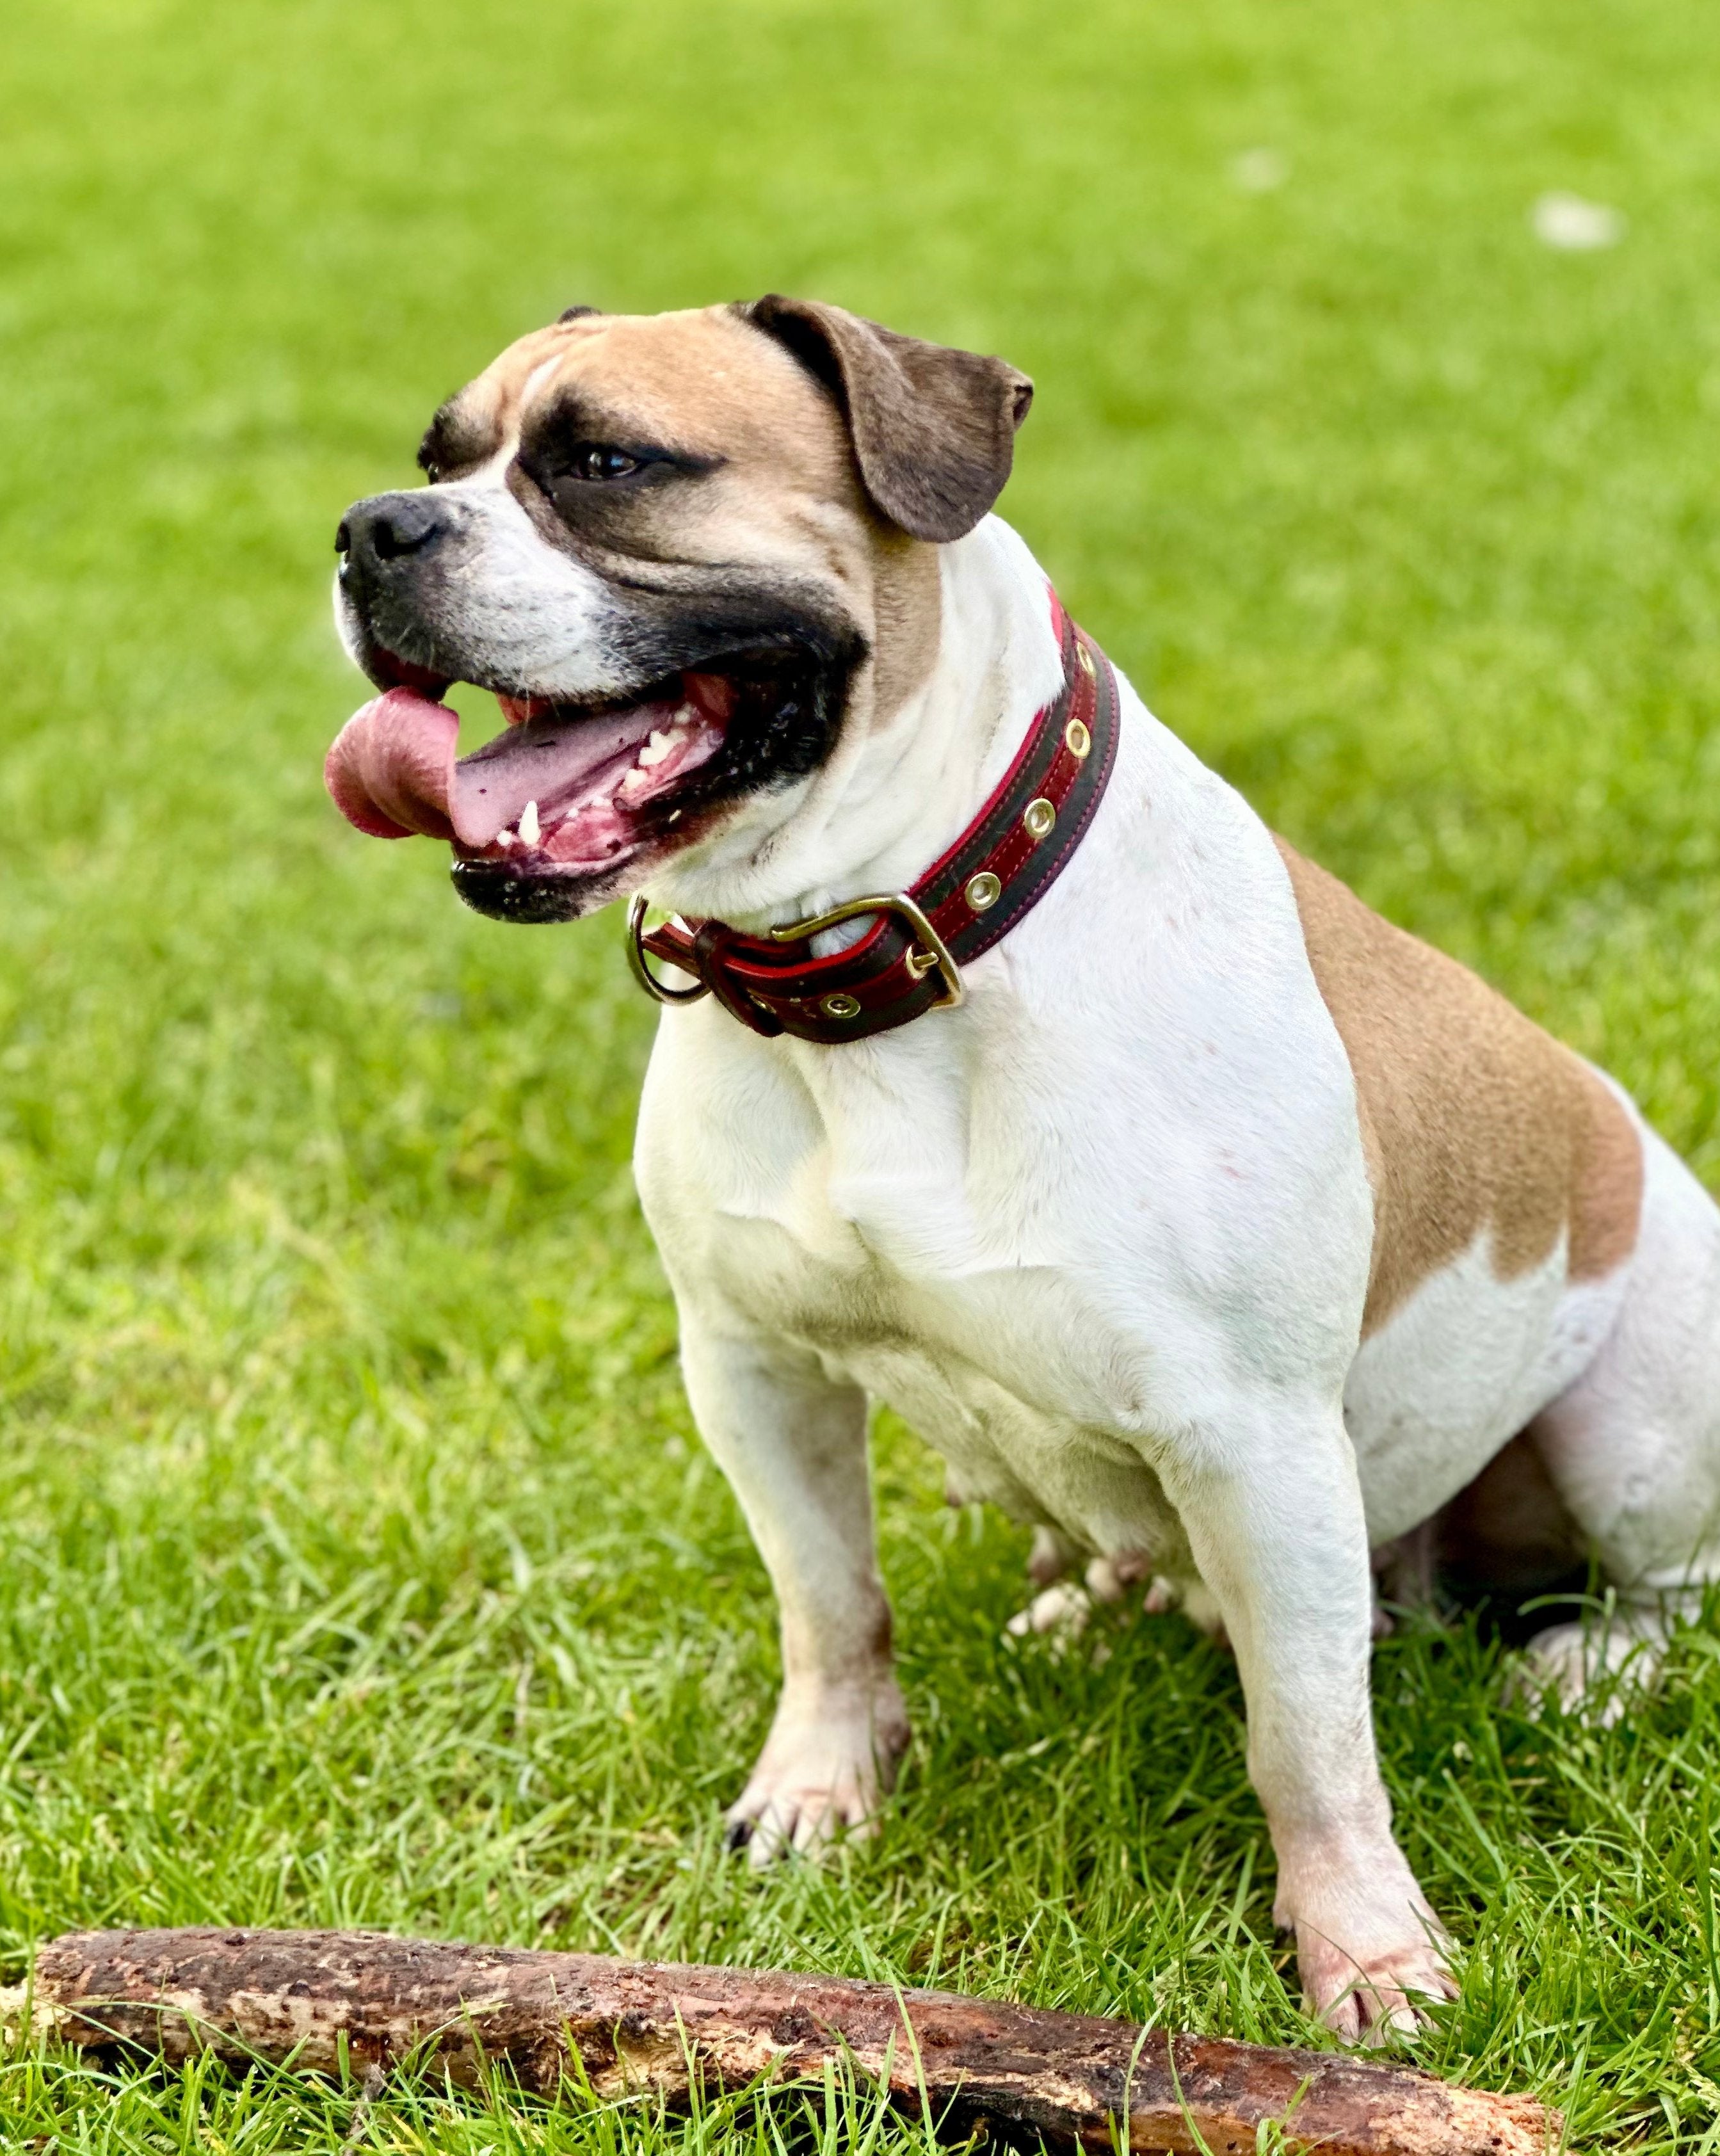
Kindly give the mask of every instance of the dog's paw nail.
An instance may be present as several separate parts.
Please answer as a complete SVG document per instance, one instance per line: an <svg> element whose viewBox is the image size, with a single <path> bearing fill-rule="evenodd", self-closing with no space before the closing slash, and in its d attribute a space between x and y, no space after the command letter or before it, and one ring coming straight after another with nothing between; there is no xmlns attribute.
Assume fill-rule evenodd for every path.
<svg viewBox="0 0 1720 2156"><path fill-rule="evenodd" d="M729 1852L737 1852L747 1847L753 1837L754 1824L751 1820L737 1819L728 1822L724 1836L724 1848Z"/></svg>

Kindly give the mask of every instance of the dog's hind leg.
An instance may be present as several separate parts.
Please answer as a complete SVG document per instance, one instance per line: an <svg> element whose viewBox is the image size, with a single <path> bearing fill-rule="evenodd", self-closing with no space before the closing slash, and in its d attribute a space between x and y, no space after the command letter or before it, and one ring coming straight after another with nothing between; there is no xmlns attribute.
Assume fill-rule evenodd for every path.
<svg viewBox="0 0 1720 2156"><path fill-rule="evenodd" d="M1645 1132L1645 1179L1640 1230L1624 1300L1612 1328L1583 1377L1537 1419L1528 1432L1564 1505L1593 1545L1617 1599L1612 1614L1550 1628L1530 1645L1530 1669L1572 1704L1607 1676L1621 1678L1602 1711L1616 1715L1625 1689L1653 1681L1670 1625L1700 1609L1702 1585L1720 1577L1720 1210L1686 1167L1654 1133Z"/></svg>
<svg viewBox="0 0 1720 2156"><path fill-rule="evenodd" d="M756 1865L788 1848L811 1850L840 1828L864 1831L906 1744L907 1721L892 1668L891 1614L876 1567L867 1455L865 1395L856 1387L831 1382L814 1357L739 1326L711 1322L682 1303L681 1354L687 1392L701 1434L735 1491L778 1595L783 1684L771 1732L743 1791L727 1815L732 1846L747 1845Z"/></svg>

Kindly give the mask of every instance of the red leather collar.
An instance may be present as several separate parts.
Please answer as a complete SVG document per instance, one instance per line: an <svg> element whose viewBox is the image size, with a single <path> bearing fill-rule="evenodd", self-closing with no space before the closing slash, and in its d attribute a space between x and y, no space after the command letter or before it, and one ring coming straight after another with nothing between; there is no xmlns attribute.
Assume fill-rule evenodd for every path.
<svg viewBox="0 0 1720 2156"><path fill-rule="evenodd" d="M696 1002L708 992L753 1031L835 1045L896 1028L930 1010L962 1001L961 967L999 941L1048 889L1072 855L1096 809L1115 762L1119 697L1114 673L1101 651L1072 623L1053 593L1053 620L1063 649L1064 684L1059 696L1039 712L1007 774L957 842L903 894L866 896L759 937L742 934L720 921L685 922L677 918L647 930L643 896L630 906L627 949L637 978L660 1002ZM851 946L824 957L811 957L804 947L819 931L865 914L876 916L873 927ZM651 975L646 953L695 977L696 986L671 989Z"/></svg>

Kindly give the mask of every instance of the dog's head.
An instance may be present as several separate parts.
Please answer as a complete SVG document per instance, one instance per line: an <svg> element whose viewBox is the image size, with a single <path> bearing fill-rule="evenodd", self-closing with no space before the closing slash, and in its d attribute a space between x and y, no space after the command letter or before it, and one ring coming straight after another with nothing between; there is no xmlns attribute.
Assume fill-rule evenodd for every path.
<svg viewBox="0 0 1720 2156"><path fill-rule="evenodd" d="M675 853L737 835L762 844L841 743L896 709L932 663L938 628L937 544L963 536L988 512L1005 480L1032 385L1001 362L903 337L832 306L773 296L750 305L650 317L614 316L581 308L514 345L436 414L418 453L429 485L359 501L341 524L337 609L347 647L383 694L354 716L329 754L329 788L351 821L381 836L423 832L453 841L460 894L479 910L507 920L567 920L642 884ZM490 745L456 762L457 717L439 700L461 680L495 691L509 723Z"/></svg>

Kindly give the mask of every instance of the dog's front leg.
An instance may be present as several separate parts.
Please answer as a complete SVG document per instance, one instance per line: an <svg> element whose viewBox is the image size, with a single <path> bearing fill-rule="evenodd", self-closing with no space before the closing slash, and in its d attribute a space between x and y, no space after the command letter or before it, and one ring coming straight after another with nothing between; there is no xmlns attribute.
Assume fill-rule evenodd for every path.
<svg viewBox="0 0 1720 2156"><path fill-rule="evenodd" d="M783 1687L771 1732L745 1789L728 1813L732 1845L747 1844L755 1865L787 1848L813 1849L839 1827L865 1831L907 1741L906 1717L892 1668L891 1614L876 1568L867 1456L865 1395L856 1387L830 1382L816 1359L789 1346L703 1322L682 1309L681 1354L688 1394L701 1433L735 1491L775 1588L780 1612Z"/></svg>
<svg viewBox="0 0 1720 2156"><path fill-rule="evenodd" d="M1379 1772L1370 1711L1371 1575L1363 1512L1352 1449L1338 1409L1307 1410L1257 1409L1186 1449L1163 1471L1204 1581L1215 1598L1237 1657L1247 1703L1249 1770L1266 1814L1280 1868L1275 1917L1296 1935L1302 1977L1311 2009L1349 2041L1416 2025L1415 1996L1455 1996L1442 1953L1444 1935L1392 1835L1390 1804Z"/></svg>

